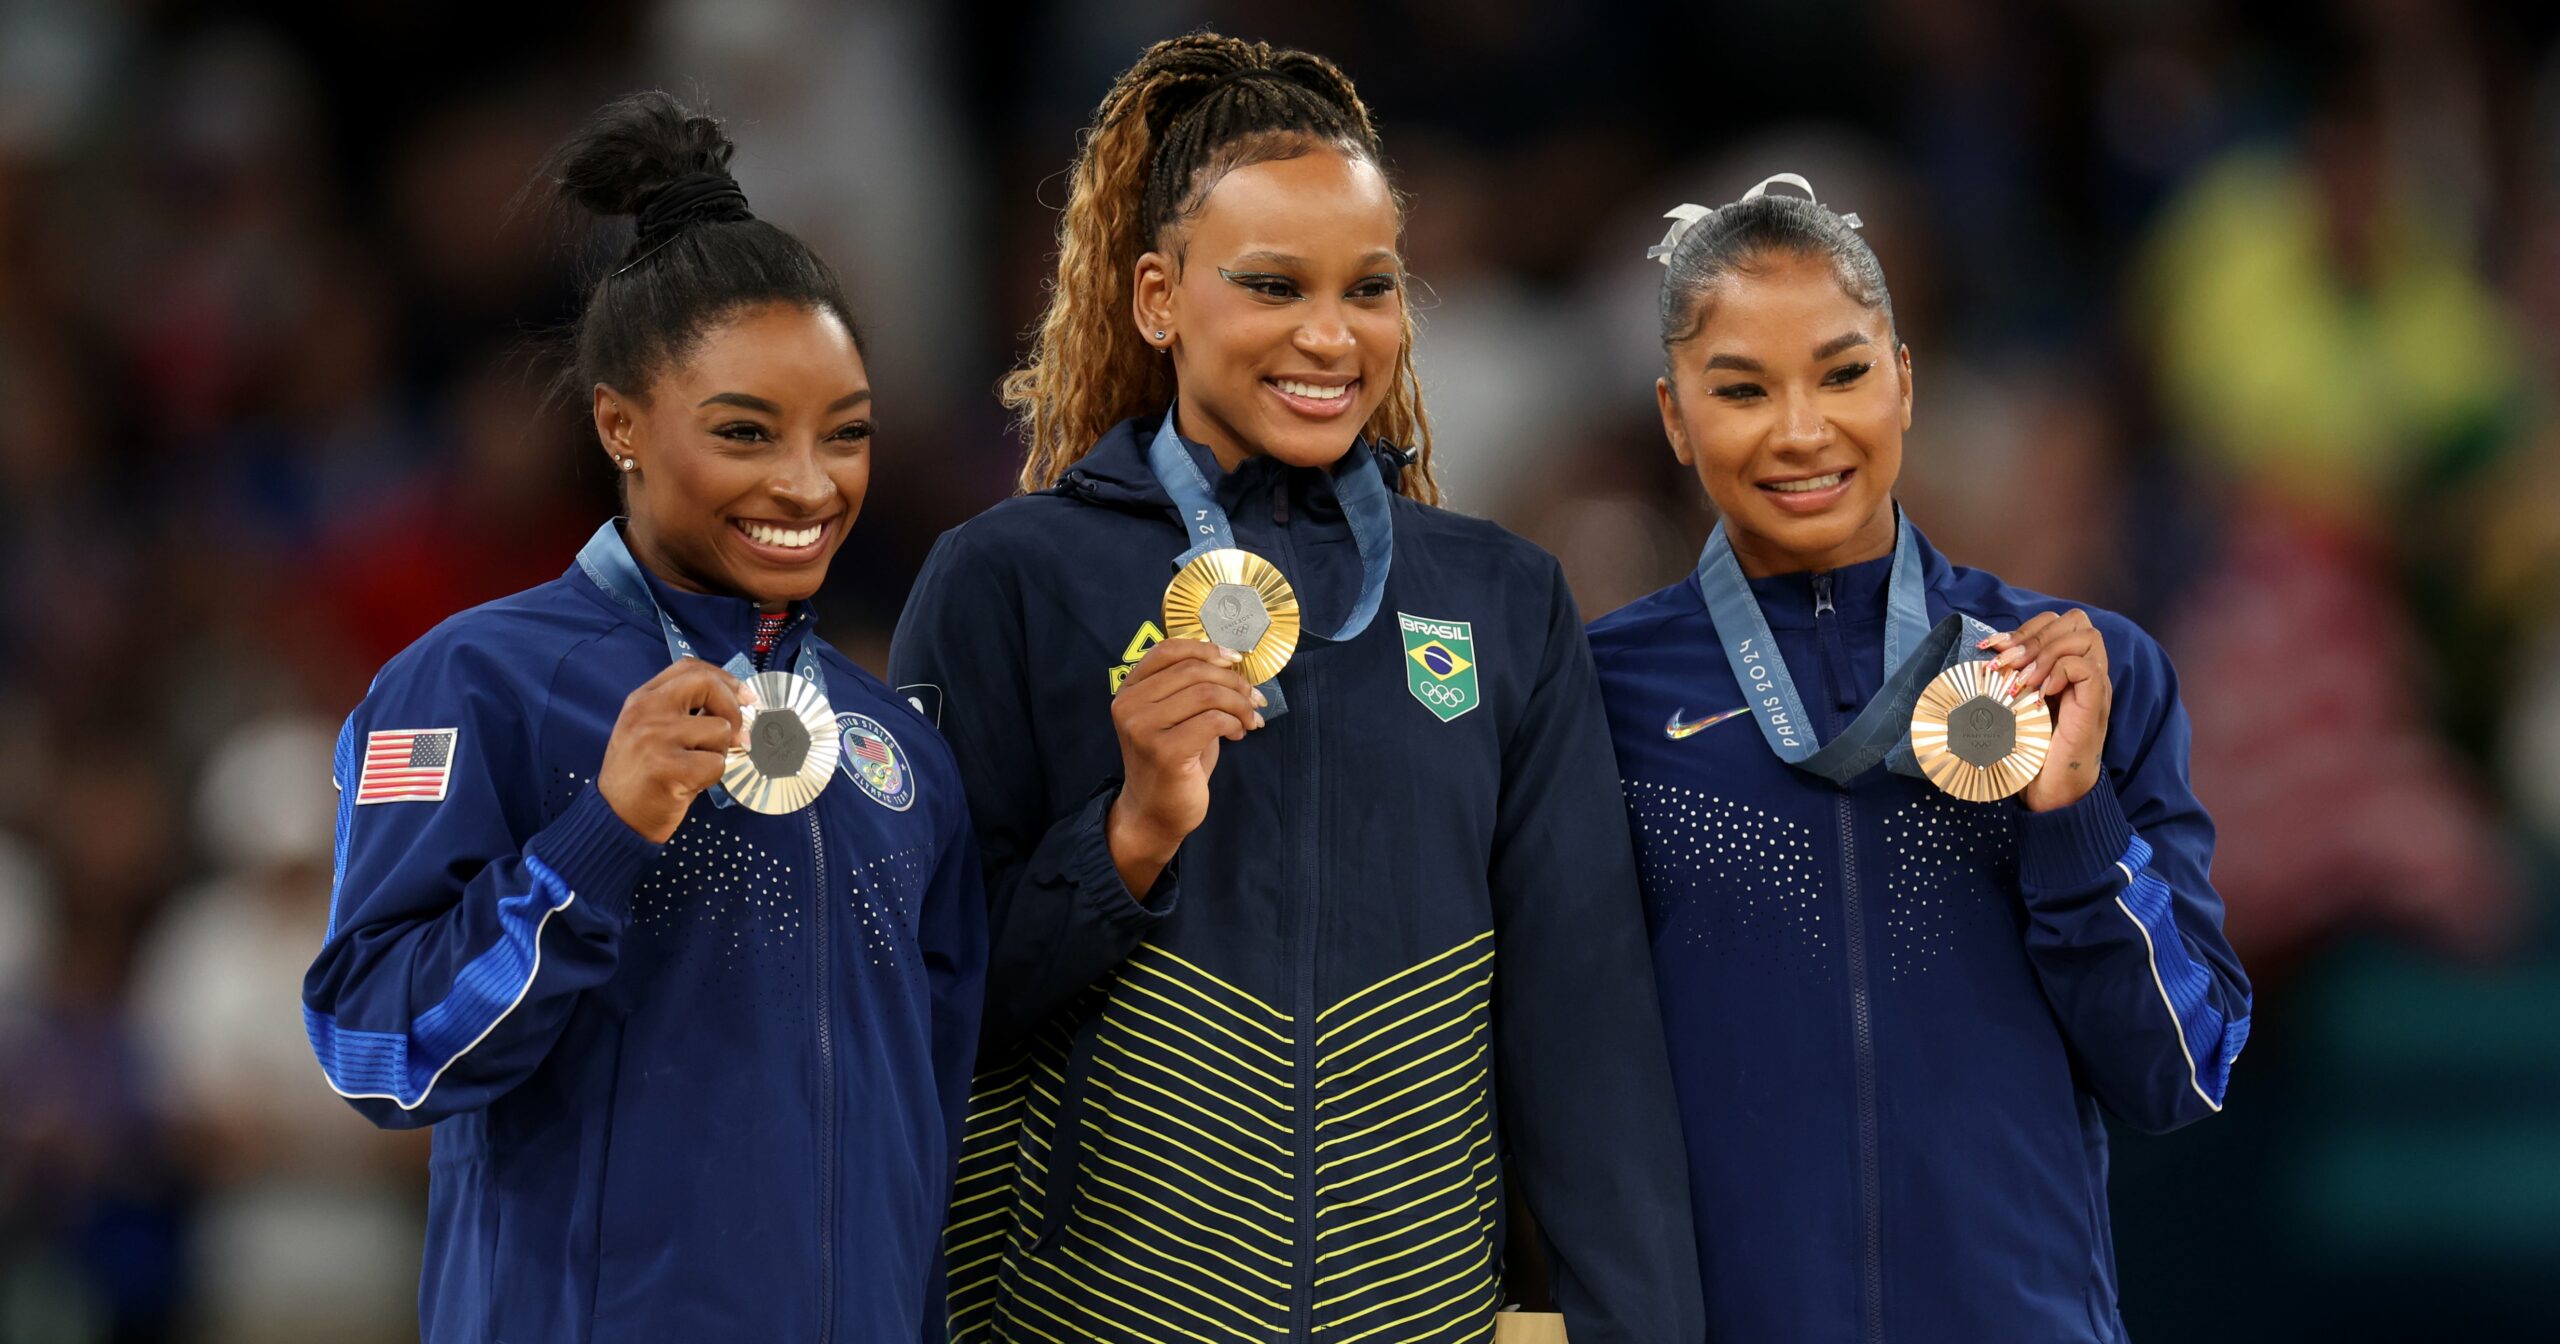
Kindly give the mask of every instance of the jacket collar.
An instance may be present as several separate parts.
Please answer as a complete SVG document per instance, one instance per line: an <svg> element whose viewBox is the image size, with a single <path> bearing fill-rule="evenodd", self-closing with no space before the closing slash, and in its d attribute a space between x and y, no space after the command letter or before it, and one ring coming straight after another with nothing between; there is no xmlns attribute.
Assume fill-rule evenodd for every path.
<svg viewBox="0 0 2560 1344"><path fill-rule="evenodd" d="M1339 474L1365 464L1381 473L1391 494L1397 493L1403 456L1371 439L1357 439L1340 460L1328 469L1292 468L1268 458L1248 458L1232 472L1224 471L1206 446L1184 438L1181 442L1200 464L1218 502L1233 513L1246 501L1285 483L1295 503L1313 503L1338 515L1333 482ZM1175 506L1149 467L1147 449L1163 421L1160 413L1124 421L1107 430L1090 452L1067 471L1050 493L1067 494L1090 502L1142 510L1171 512Z"/></svg>
<svg viewBox="0 0 2560 1344"><path fill-rule="evenodd" d="M734 655L753 656L758 609L754 600L734 595L697 593L674 587L634 555L634 566L647 585L652 600L696 643L696 651L708 661L724 663ZM787 609L788 619L765 666L769 668L788 668L787 658L812 629L813 608L807 601L795 601ZM591 592L603 605L636 625L644 625L653 641L662 638L658 627L600 592L579 565L573 564L566 576L582 589ZM624 519L614 521L628 548L628 529Z"/></svg>
<svg viewBox="0 0 2560 1344"><path fill-rule="evenodd" d="M1771 629L1813 629L1816 622L1816 574L1828 576L1832 605L1838 617L1857 623L1884 619L1893 561L1888 555L1827 571L1801 571L1747 580ZM1949 572L1948 563L1915 526L1913 530L1914 546L1920 560L1924 593L1939 589Z"/></svg>

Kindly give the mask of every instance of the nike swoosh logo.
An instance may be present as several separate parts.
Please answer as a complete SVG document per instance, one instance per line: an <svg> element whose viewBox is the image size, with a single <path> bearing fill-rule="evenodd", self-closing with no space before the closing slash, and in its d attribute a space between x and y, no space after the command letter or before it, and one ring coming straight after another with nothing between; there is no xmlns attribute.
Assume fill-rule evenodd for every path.
<svg viewBox="0 0 2560 1344"><path fill-rule="evenodd" d="M1676 740L1687 738L1717 724L1746 713L1749 706L1740 706L1718 713L1708 715L1693 721L1683 723L1681 716L1685 709L1675 711L1666 723L1664 729L1665 738Z"/></svg>

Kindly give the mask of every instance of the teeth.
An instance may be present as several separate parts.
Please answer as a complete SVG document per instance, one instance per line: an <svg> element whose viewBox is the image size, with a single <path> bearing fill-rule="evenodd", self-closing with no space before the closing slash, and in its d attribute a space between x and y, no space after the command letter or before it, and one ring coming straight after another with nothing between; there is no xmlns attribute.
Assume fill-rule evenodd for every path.
<svg viewBox="0 0 2560 1344"><path fill-rule="evenodd" d="M1822 490L1838 485L1843 479L1845 473L1834 473L1822 476L1793 481L1768 483L1765 488L1784 493L1800 493Z"/></svg>
<svg viewBox="0 0 2560 1344"><path fill-rule="evenodd" d="M741 521L740 526L750 537L766 544L790 548L813 546L823 534L823 526L794 530L788 530L750 521Z"/></svg>
<svg viewBox="0 0 2560 1344"><path fill-rule="evenodd" d="M1273 379L1274 385L1280 390L1289 394L1316 400L1328 401L1340 398L1349 391L1351 385L1321 386L1284 379Z"/></svg>

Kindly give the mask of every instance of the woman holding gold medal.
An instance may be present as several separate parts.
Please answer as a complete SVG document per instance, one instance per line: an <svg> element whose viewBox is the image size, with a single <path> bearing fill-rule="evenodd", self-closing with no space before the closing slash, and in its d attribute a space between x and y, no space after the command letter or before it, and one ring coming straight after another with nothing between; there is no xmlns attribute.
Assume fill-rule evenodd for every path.
<svg viewBox="0 0 2560 1344"><path fill-rule="evenodd" d="M1678 1143L1623 816L1578 616L1553 559L1494 526L1439 510L1410 348L1397 206L1366 111L1341 71L1316 56L1201 33L1155 45L1106 95L1073 174L1056 285L1032 360L1006 384L1031 440L1020 496L940 539L892 646L892 681L942 712L984 845L993 923L986 1038L946 1241L954 1340L1482 1341L1501 1302L1505 1156L1556 1253L1556 1292L1576 1344L1661 1344L1700 1336Z"/></svg>
<svg viewBox="0 0 2560 1344"><path fill-rule="evenodd" d="M572 383L622 484L629 518L603 524L561 579L453 617L387 664L339 738L338 866L329 932L304 985L305 1022L330 1085L383 1127L435 1126L421 1315L423 1339L918 1339L940 1315L933 1260L974 1045L985 949L983 895L963 796L947 749L909 706L816 637L808 605L867 492L874 403L849 305L825 263L747 208L719 124L650 93L607 107L556 155L550 170L561 195L599 216L636 216L636 236L594 286L576 331Z"/></svg>
<svg viewBox="0 0 2560 1344"><path fill-rule="evenodd" d="M2217 1111L2249 1026L2250 987L2221 932L2222 905L2207 879L2214 830L2187 783L2188 726L2168 659L2125 618L2019 589L1939 556L1892 497L1915 392L1882 273L1850 217L1815 204L1803 179L1782 174L1718 211L1683 205L1663 245L1661 418L1675 456L1694 469L1721 519L1693 576L1593 623L1591 634L1639 853L1663 1012L1681 1097L1710 1339L2121 1341L2106 1204L2104 1111L2143 1131L2164 1131Z"/></svg>

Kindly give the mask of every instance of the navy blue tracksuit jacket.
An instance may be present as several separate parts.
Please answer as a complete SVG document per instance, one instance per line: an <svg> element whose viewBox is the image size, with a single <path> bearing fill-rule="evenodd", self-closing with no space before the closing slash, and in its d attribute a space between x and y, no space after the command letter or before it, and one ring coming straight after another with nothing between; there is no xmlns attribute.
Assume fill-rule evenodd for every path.
<svg viewBox="0 0 2560 1344"><path fill-rule="evenodd" d="M970 792L994 908L987 1039L947 1239L955 1340L1480 1341L1499 1300L1503 1152L1555 1250L1557 1291L1576 1344L1685 1343L1700 1332L1682 1161L1621 804L1579 619L1553 559L1491 524L1394 498L1392 574L1376 619L1348 642L1308 636L1279 678L1288 710L1219 754L1207 819L1142 902L1116 876L1102 825L1122 767L1108 706L1128 668L1159 638L1160 600L1186 532L1146 466L1155 420L1118 426L1052 490L1008 501L939 540L892 647L892 682L941 713ZM1361 567L1329 473L1252 458L1228 475L1192 444L1244 546L1274 561L1299 590L1309 631L1336 630L1353 604ZM1363 443L1332 473L1396 469Z"/></svg>
<svg viewBox="0 0 2560 1344"><path fill-rule="evenodd" d="M2154 641L2122 616L2092 609L2115 684L2102 782L2073 807L2032 815L2014 800L1973 805L1879 766L1842 788L1783 764L1759 734L1692 577L1595 622L1591 632L1641 865L1658 986L1683 1112L1710 1340L1801 1344L2122 1341L2106 1199L2105 1111L2146 1132L2170 1129L2221 1109L2228 1072L2249 1031L2250 987L2221 932L2222 904L2207 879L2214 829L2187 782L2188 728L2169 661ZM1881 684L1888 557L1833 571L1752 580L1754 593L1824 741L1845 727ZM2071 605L1950 564L1922 542L1929 619L1964 611L2002 631Z"/></svg>
<svg viewBox="0 0 2560 1344"><path fill-rule="evenodd" d="M575 566L563 578L452 618L386 665L338 743L337 875L327 939L303 986L306 1024L329 1083L377 1125L435 1127L421 1312L428 1344L554 1341L915 1340L926 1326L935 1248L973 1053L984 951L984 904L964 800L948 750L911 708L831 648L820 648L846 761L814 804L793 815L766 816L700 799L663 848L623 825L594 783L623 698L669 663L663 632L613 604ZM748 601L679 592L649 577L657 601L713 661L750 648L756 619ZM787 670L812 632L801 609L768 663Z"/></svg>

